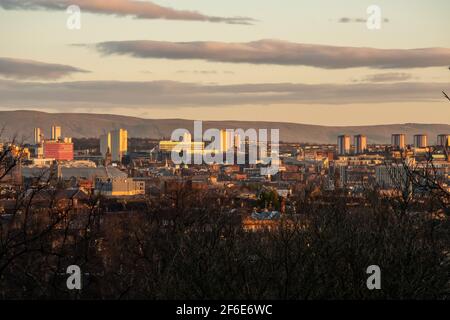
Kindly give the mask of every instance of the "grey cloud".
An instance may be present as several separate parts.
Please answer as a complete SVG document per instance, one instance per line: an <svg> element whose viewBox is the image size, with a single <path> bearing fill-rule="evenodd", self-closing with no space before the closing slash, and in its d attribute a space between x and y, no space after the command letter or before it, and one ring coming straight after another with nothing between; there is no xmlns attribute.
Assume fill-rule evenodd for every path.
<svg viewBox="0 0 450 320"><path fill-rule="evenodd" d="M226 70L222 71L214 70L179 70L175 72L178 74L195 74L208 75L219 74L219 73L231 75L236 74L232 71Z"/></svg>
<svg viewBox="0 0 450 320"><path fill-rule="evenodd" d="M405 81L413 79L413 75L409 73L395 72L391 72L393 73L385 73L368 75L363 77L359 79L356 79L355 82L394 82Z"/></svg>
<svg viewBox="0 0 450 320"><path fill-rule="evenodd" d="M38 79L45 80L55 80L69 75L73 73L88 72L88 71L66 65L45 63L36 61L19 59L0 57L0 75L6 78L28 80Z"/></svg>
<svg viewBox="0 0 450 320"><path fill-rule="evenodd" d="M333 104L337 105L359 103L411 102L428 101L440 101L442 87L442 83L394 83L387 84L373 83L343 84L321 84L315 85L287 83L246 84L226 85L185 83L169 81L135 82L105 81L95 81L51 83L22 82L4 80L0 82L0 93L2 106L15 107L41 106L46 107L62 105L102 107L115 106L125 107L130 106L159 107L163 106L172 107L220 106L295 104Z"/></svg>
<svg viewBox="0 0 450 320"><path fill-rule="evenodd" d="M219 73L215 70L179 70L175 73L182 74L198 74L207 75L215 74Z"/></svg>
<svg viewBox="0 0 450 320"><path fill-rule="evenodd" d="M69 5L77 5L84 11L94 13L122 16L130 16L141 19L159 19L176 20L199 21L204 21L233 24L242 24L246 25L251 24L256 20L246 17L219 17L206 15L195 11L179 10L161 6L149 1L123 0L95 0L97 1L89 0L0 0L0 7L7 10L66 10Z"/></svg>
<svg viewBox="0 0 450 320"><path fill-rule="evenodd" d="M339 23L366 23L367 21L367 19L365 18L355 18L343 17L338 20ZM387 23L391 21L387 18L385 18L381 20L385 23Z"/></svg>
<svg viewBox="0 0 450 320"><path fill-rule="evenodd" d="M263 40L245 43L201 42L175 42L140 40L134 41L114 41L98 43L93 47L104 55L127 55L140 58L159 58L180 60L181 59L197 59L218 62L285 65L296 65L309 66L328 69L334 69L358 67L364 67L381 69L394 68L412 68L442 66L447 66L450 59L450 48L391 49L381 49L362 47L345 47L295 43L277 40Z"/></svg>

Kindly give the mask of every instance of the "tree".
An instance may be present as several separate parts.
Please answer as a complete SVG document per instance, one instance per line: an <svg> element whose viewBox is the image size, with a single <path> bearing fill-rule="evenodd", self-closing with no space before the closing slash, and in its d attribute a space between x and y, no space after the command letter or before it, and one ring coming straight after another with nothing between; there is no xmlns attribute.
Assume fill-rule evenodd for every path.
<svg viewBox="0 0 450 320"><path fill-rule="evenodd" d="M443 94L445 98L447 98L450 102L450 97L447 95L445 91L442 91ZM450 71L450 66L449 69Z"/></svg>

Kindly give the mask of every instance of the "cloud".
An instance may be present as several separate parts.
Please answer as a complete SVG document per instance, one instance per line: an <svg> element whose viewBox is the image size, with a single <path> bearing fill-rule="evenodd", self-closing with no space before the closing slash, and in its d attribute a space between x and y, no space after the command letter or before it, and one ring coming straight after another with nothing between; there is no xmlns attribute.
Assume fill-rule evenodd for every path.
<svg viewBox="0 0 450 320"><path fill-rule="evenodd" d="M90 71L88 71L76 68L71 66L58 64L52 64L29 60L0 57L0 76L11 79L32 80L55 80L74 73L85 73Z"/></svg>
<svg viewBox="0 0 450 320"><path fill-rule="evenodd" d="M172 108L214 106L269 105L292 104L320 104L341 105L357 103L418 102L424 101L431 102L441 100L442 83L399 83L317 84L273 83L225 85L189 83L170 81L131 82L109 81L92 81L48 83L22 82L7 80L0 80L0 88L1 104L5 107L16 107L25 108L30 106L55 107L59 108L63 105L75 107L88 106L95 108L105 108L113 106L128 107L133 107L137 106L149 108L166 106Z"/></svg>
<svg viewBox="0 0 450 320"><path fill-rule="evenodd" d="M409 73L393 72L391 73L382 73L378 74L368 75L359 79L354 80L354 82L396 82L405 81L413 79L413 75Z"/></svg>
<svg viewBox="0 0 450 320"><path fill-rule="evenodd" d="M338 23L366 23L367 21L367 19L365 18L355 18L343 17L338 20ZM389 23L391 21L387 18L385 18L381 20L385 23Z"/></svg>
<svg viewBox="0 0 450 320"><path fill-rule="evenodd" d="M104 55L127 55L140 58L159 58L180 60L181 59L196 59L217 62L261 64L288 65L296 65L309 66L328 69L335 69L359 67L364 67L381 69L394 68L409 68L447 66L450 59L450 48L396 49L381 49L361 47L345 47L295 43L277 40L263 40L245 43L205 42L175 42L138 40L136 41L114 41L98 43L93 47Z"/></svg>
<svg viewBox="0 0 450 320"><path fill-rule="evenodd" d="M215 70L179 70L175 72L178 74L192 74L209 75L218 74L219 72ZM225 74L225 71L224 72Z"/></svg>
<svg viewBox="0 0 450 320"><path fill-rule="evenodd" d="M249 25L256 21L247 17L219 17L206 15L195 11L179 10L161 6L149 1L123 0L0 0L0 7L7 10L60 10L65 11L69 5L78 5L82 11L94 13L122 16L130 16L140 19L161 19L174 20L203 21L233 24L240 24Z"/></svg>

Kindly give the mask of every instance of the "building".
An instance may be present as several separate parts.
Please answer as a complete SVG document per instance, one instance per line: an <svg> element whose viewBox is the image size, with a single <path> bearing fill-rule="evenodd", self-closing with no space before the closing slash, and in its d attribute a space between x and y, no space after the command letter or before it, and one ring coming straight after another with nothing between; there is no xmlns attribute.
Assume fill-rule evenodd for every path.
<svg viewBox="0 0 450 320"><path fill-rule="evenodd" d="M219 152L224 153L233 148L234 146L234 137L231 132L223 129L221 130L220 131L220 145Z"/></svg>
<svg viewBox="0 0 450 320"><path fill-rule="evenodd" d="M423 134L419 134L414 136L414 147L417 148L425 148L428 146L427 139L427 135Z"/></svg>
<svg viewBox="0 0 450 320"><path fill-rule="evenodd" d="M393 164L389 165L381 165L376 167L375 170L376 183L382 188L389 189L404 189L408 184L408 177L406 167L402 164Z"/></svg>
<svg viewBox="0 0 450 320"><path fill-rule="evenodd" d="M38 159L40 159L44 158L44 151L43 144L41 143L39 144L37 144L34 149L34 157Z"/></svg>
<svg viewBox="0 0 450 320"><path fill-rule="evenodd" d="M102 155L104 159L109 151L110 153L111 151L111 135L109 132L100 136L100 152Z"/></svg>
<svg viewBox="0 0 450 320"><path fill-rule="evenodd" d="M34 128L34 144L37 145L41 144L42 140L43 140L43 136L42 132L40 128Z"/></svg>
<svg viewBox="0 0 450 320"><path fill-rule="evenodd" d="M181 141L188 143L188 142L192 142L192 135L189 133L187 132L183 134L183 140Z"/></svg>
<svg viewBox="0 0 450 320"><path fill-rule="evenodd" d="M234 139L234 145L237 149L241 151L245 151L245 139L244 141L242 140L240 135L239 134L235 134ZM244 142L244 146L243 144Z"/></svg>
<svg viewBox="0 0 450 320"><path fill-rule="evenodd" d="M51 131L51 139L55 141L59 140L60 138L61 140L61 127L59 126L52 126Z"/></svg>
<svg viewBox="0 0 450 320"><path fill-rule="evenodd" d="M339 136L338 137L338 154L343 155L350 154L351 148L351 143L350 136L345 135L341 135Z"/></svg>
<svg viewBox="0 0 450 320"><path fill-rule="evenodd" d="M190 150L192 154L203 153L205 143L203 142L190 142L164 141L160 141L159 144L159 150L162 152L166 153L170 153L175 150L175 151Z"/></svg>
<svg viewBox="0 0 450 320"><path fill-rule="evenodd" d="M95 192L102 195L107 196L126 196L145 195L145 182L141 181L136 181L131 178L116 177L114 178L106 178L108 179L101 178L97 178L95 182Z"/></svg>
<svg viewBox="0 0 450 320"><path fill-rule="evenodd" d="M442 148L450 147L450 134L439 134L437 138L437 146L444 147Z"/></svg>
<svg viewBox="0 0 450 320"><path fill-rule="evenodd" d="M98 167L89 161L70 161L57 164L57 178L66 181L72 180L83 181L88 181L93 184L97 178L102 179L123 178L127 178L127 174L114 167ZM33 165L23 166L22 171L23 178L35 178L48 179L52 168L55 168L54 165L50 159L43 159L39 160L33 159Z"/></svg>
<svg viewBox="0 0 450 320"><path fill-rule="evenodd" d="M117 162L121 162L123 157L127 152L128 140L128 134L127 130L123 129L117 129L119 130L115 130L110 133L111 137L110 136L111 142L111 151L112 161Z"/></svg>
<svg viewBox="0 0 450 320"><path fill-rule="evenodd" d="M67 143L56 141L45 141L43 146L44 148L44 158L48 158L53 159L60 161L70 161L74 159L73 143Z"/></svg>
<svg viewBox="0 0 450 320"><path fill-rule="evenodd" d="M68 137L63 138L61 134L61 126L51 126L51 140L46 140L41 129L39 128L34 128L34 156L38 159L46 158L56 160L63 160L61 161L73 160L74 156L72 138Z"/></svg>
<svg viewBox="0 0 450 320"><path fill-rule="evenodd" d="M406 146L406 138L405 134L392 134L391 139L391 144L393 149L400 150L404 150Z"/></svg>
<svg viewBox="0 0 450 320"><path fill-rule="evenodd" d="M367 150L367 140L366 136L362 135L355 135L354 138L355 150L356 154L364 154Z"/></svg>

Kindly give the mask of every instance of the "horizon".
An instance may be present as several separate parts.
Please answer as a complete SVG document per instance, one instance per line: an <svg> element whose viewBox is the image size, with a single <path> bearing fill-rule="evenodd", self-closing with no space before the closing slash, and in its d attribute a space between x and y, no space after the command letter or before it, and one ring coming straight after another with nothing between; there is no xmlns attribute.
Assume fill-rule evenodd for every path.
<svg viewBox="0 0 450 320"><path fill-rule="evenodd" d="M141 120L168 120L191 121L195 121L200 120L204 122L211 122L215 123L226 122L240 122L263 123L278 123L298 125L302 125L311 126L340 128L359 127L371 127L384 126L407 125L439 125L450 126L450 123L437 123L415 122L407 122L387 123L369 124L347 125L324 125L312 123L293 122L285 121L256 120L245 120L225 119L221 120L203 119L175 118L151 118L115 113L100 113L78 112L61 112L41 111L29 109L13 109L11 110L0 110L0 113L5 112L21 112L40 113L54 115L62 115L66 114L71 115L89 115L96 116L94 115L105 116L114 116L128 118L133 118Z"/></svg>
<svg viewBox="0 0 450 320"><path fill-rule="evenodd" d="M48 137L52 134L50 130L52 126L60 126L64 136L82 139L97 139L106 132L118 129L126 129L129 133L129 138L160 140L167 140L178 130L190 130L195 127L195 119L152 119L113 114L75 113L53 113L30 110L12 110L8 111L0 111L1 140L5 141L18 139L24 143L33 143L33 128L37 128L42 132L43 136ZM339 135L347 135L354 138L358 135L366 136L368 145L389 145L392 140L392 135L401 133L406 135L405 143L413 146L415 135L427 135L430 145L439 144L441 135L450 135L450 125L444 124L404 123L372 125L346 126L328 126L311 124L287 122L223 120L202 121L204 130L217 128L235 130L262 129L275 130L279 131L280 141L284 143L326 145L336 144Z"/></svg>

